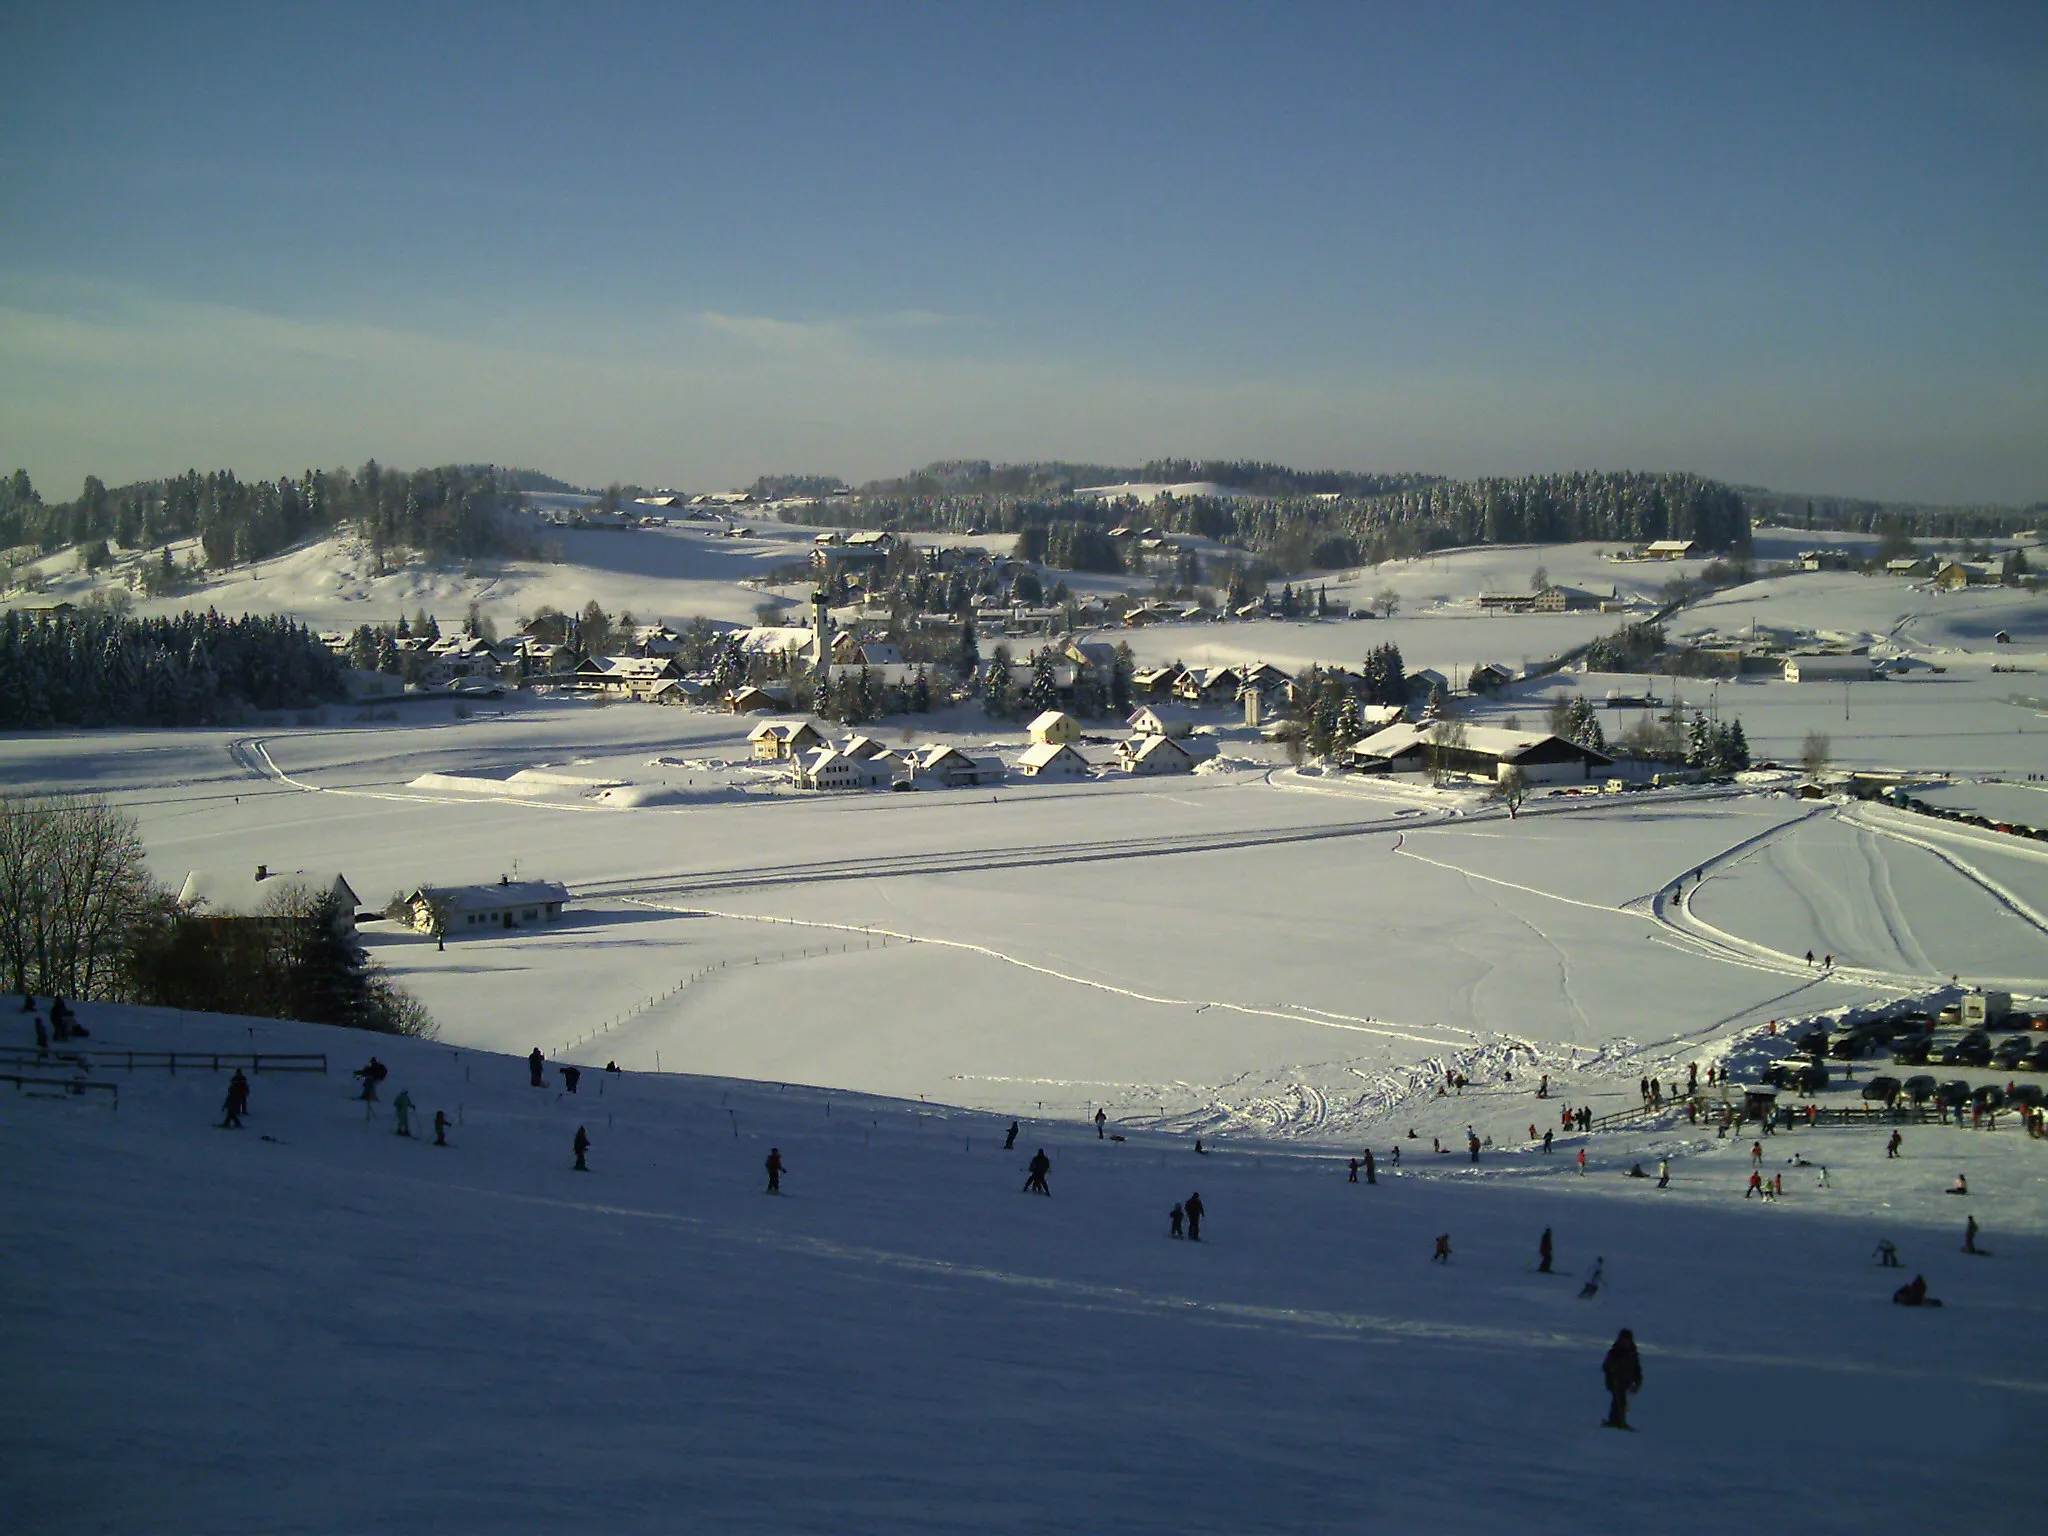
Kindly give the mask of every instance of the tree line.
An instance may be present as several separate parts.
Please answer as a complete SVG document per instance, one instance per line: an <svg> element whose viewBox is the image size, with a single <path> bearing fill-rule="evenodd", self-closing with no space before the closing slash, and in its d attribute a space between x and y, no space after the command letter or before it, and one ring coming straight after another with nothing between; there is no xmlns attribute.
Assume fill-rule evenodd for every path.
<svg viewBox="0 0 2048 1536"><path fill-rule="evenodd" d="M427 1011L370 961L354 936L352 916L331 892L311 897L295 887L285 886L261 914L223 919L183 907L150 877L137 823L99 798L59 798L35 801L0 798L0 965L14 992L283 1018L421 1036L435 1032Z"/></svg>
<svg viewBox="0 0 2048 1536"><path fill-rule="evenodd" d="M230 720L245 711L303 708L344 697L340 663L308 628L286 618L261 616L227 619L212 611L151 619L128 618L105 608L87 608L63 615L0 613L0 730L116 725L179 726Z"/></svg>

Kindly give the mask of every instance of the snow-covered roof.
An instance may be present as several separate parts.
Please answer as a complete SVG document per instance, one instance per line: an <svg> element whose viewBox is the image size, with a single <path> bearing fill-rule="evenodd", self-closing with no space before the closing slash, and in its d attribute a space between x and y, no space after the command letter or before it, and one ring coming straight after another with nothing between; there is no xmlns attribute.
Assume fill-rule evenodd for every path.
<svg viewBox="0 0 2048 1536"><path fill-rule="evenodd" d="M1029 723L1028 730L1034 733L1056 727L1061 721L1069 718L1063 710L1047 710L1042 712Z"/></svg>
<svg viewBox="0 0 2048 1536"><path fill-rule="evenodd" d="M1513 730L1497 727L1467 725L1463 728L1463 740L1450 744L1456 749L1488 755L1511 762L1548 743L1557 742L1605 761L1611 760L1603 755L1550 733ZM1355 742L1350 750L1362 756L1391 758L1428 744L1433 724L1395 724Z"/></svg>
<svg viewBox="0 0 2048 1536"><path fill-rule="evenodd" d="M1168 753L1187 758L1192 756L1181 742L1169 736L1161 734L1145 735L1132 754L1132 761L1142 761L1157 754Z"/></svg>
<svg viewBox="0 0 2048 1536"><path fill-rule="evenodd" d="M494 883L448 887L419 887L407 900L415 905L424 899L458 913L505 909L511 907L567 902L571 897L567 887L559 882L541 880L507 881Z"/></svg>
<svg viewBox="0 0 2048 1536"><path fill-rule="evenodd" d="M179 895L180 903L197 906L207 916L254 916L274 911L279 902L315 898L332 891L352 915L360 900L338 869L272 870L262 864L234 869L202 869L189 872Z"/></svg>
<svg viewBox="0 0 2048 1536"><path fill-rule="evenodd" d="M1042 767L1060 758L1063 754L1070 755L1084 764L1087 760L1069 744L1038 743L1024 751L1017 760L1018 766L1033 769Z"/></svg>

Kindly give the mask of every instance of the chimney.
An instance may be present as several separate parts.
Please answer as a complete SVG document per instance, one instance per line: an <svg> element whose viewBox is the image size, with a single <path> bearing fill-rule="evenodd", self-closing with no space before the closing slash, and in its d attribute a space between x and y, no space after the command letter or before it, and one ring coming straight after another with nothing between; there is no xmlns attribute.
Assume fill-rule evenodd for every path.
<svg viewBox="0 0 2048 1536"><path fill-rule="evenodd" d="M267 864L259 863L256 868L255 875L255 879L260 882L268 878L268 874Z"/></svg>

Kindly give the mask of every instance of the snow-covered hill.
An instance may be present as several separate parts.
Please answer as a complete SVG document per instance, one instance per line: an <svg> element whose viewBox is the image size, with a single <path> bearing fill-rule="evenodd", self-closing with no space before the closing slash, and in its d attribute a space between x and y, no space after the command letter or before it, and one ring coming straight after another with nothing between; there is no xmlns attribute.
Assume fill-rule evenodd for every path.
<svg viewBox="0 0 2048 1536"><path fill-rule="evenodd" d="M0 1264L8 1345L0 1357L0 1499L11 1532L409 1530L1162 1532L1691 1529L1783 1509L1807 1532L1969 1528L2017 1532L2033 1521L2039 1271L2048 1255L2041 1146L2013 1134L1910 1127L1902 1160L1886 1160L1877 1132L1795 1132L1762 1143L1787 1192L1775 1206L1741 1198L1749 1144L1679 1128L1595 1135L1579 1178L1576 1143L1467 1160L1378 1141L1379 1184L1347 1183L1343 1149L1215 1148L1133 1130L1122 1143L1027 1119L1006 1153L1003 1117L759 1083L585 1072L577 1095L530 1087L518 1057L292 1025L85 1008L94 1047L326 1051L328 1076L257 1075L246 1129L217 1129L224 1072L118 1073L120 1109L11 1091L0 1103ZM1621 1326L1641 1341L1645 1376L1629 1436L1601 1430L1600 1356ZM1166 1209L1198 1189L1208 1212L1199 1245L1166 1236ZM357 1102L347 1073L374 1052L392 1068L378 1106ZM1909 1312L1886 1298L1917 1272L1948 1305ZM1019 1194L1026 1156L1049 1151L1051 1200ZM390 1101L403 1089L416 1105L415 1139L395 1136ZM781 1198L761 1193L771 1145L789 1165ZM1553 1231L1560 1274L1534 1273L1538 1233ZM1670 1154L1671 1188L1622 1175ZM1958 1253L1966 1211L1995 1258ZM570 1168L577 1126L592 1138L588 1173ZM1582 1301L1578 1276L1599 1258L1606 1285ZM446 1149L427 1144L436 1109L455 1121ZM1871 1262L1880 1236L1898 1244L1903 1269ZM1961 1170L1976 1193L1968 1203L1938 1193Z"/></svg>

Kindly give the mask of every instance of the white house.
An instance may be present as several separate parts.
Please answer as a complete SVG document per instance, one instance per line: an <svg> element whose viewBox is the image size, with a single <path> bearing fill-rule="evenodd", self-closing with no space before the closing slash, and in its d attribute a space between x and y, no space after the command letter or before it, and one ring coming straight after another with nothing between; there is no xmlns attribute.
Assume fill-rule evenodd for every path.
<svg viewBox="0 0 2048 1536"><path fill-rule="evenodd" d="M1024 776L1039 780L1082 779L1089 776L1090 764L1071 744L1060 742L1040 742L1025 751L1014 764L1015 771Z"/></svg>
<svg viewBox="0 0 2048 1536"><path fill-rule="evenodd" d="M1177 739L1164 735L1147 734L1130 738L1118 745L1118 756L1129 772L1135 775L1154 775L1191 772L1194 766L1194 756Z"/></svg>
<svg viewBox="0 0 2048 1536"><path fill-rule="evenodd" d="M1188 736L1199 719L1205 718L1171 704L1140 706L1128 716L1126 723L1132 732L1141 735L1156 735L1184 738Z"/></svg>
<svg viewBox="0 0 2048 1536"><path fill-rule="evenodd" d="M791 779L795 787L819 791L832 791L890 789L895 781L895 762L888 755L857 758L842 750L823 748L803 752L793 761Z"/></svg>
<svg viewBox="0 0 2048 1536"><path fill-rule="evenodd" d="M570 898L567 887L556 881L514 881L502 876L499 883L451 887L419 888L407 898L416 931L429 933L442 932L449 936L516 929L556 922Z"/></svg>
<svg viewBox="0 0 2048 1536"><path fill-rule="evenodd" d="M1048 710L1041 713L1029 723L1028 732L1033 742L1042 745L1068 745L1078 740L1082 733L1080 725L1070 715L1058 710Z"/></svg>
<svg viewBox="0 0 2048 1536"><path fill-rule="evenodd" d="M1783 679L1788 682L1848 683L1876 680L1880 675L1872 659L1866 655L1814 654L1795 654L1785 658L1783 664Z"/></svg>
<svg viewBox="0 0 2048 1536"><path fill-rule="evenodd" d="M277 915L281 906L298 906L332 893L337 899L351 929L360 899L340 872L332 869L273 870L261 863L238 870L204 869L190 871L179 893L179 904L205 917L261 917Z"/></svg>

